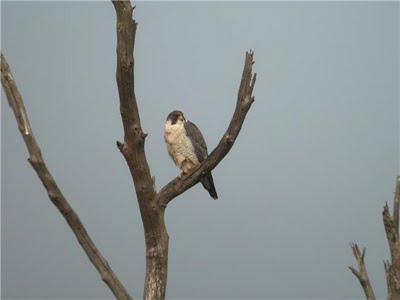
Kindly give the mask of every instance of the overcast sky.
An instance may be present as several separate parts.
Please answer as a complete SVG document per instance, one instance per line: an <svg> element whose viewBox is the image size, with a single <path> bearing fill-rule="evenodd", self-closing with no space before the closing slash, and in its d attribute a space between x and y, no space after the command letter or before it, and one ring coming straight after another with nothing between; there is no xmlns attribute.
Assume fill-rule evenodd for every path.
<svg viewBox="0 0 400 300"><path fill-rule="evenodd" d="M167 211L166 218L170 239L169 271L167 297L172 298L287 298L363 298L361 287L346 267L354 263L348 243L355 241L368 248L366 262L377 296L384 298L386 289L382 260L389 257L380 213L385 201L392 201L395 181L399 166L399 3L323 3L319 2L297 3L139 3L134 14L139 23L135 51L136 91L144 130L149 133L146 146L149 161L158 189L179 173L167 153L163 138L163 124L170 110L179 109L202 130L210 149L214 147L226 129L233 112L246 49L254 49L258 78L254 94L256 98L232 151L213 172L219 200L214 202L199 184L173 201ZM115 14L111 3L2 2L2 50L14 73L36 136L49 167L62 190L113 269L134 296L141 298L145 271L145 254L142 224L128 168L114 141L123 138L115 79ZM66 223L51 203L36 175L26 160L28 155L2 91L1 133L2 239L2 295L4 299L108 298L112 295L86 257Z"/></svg>

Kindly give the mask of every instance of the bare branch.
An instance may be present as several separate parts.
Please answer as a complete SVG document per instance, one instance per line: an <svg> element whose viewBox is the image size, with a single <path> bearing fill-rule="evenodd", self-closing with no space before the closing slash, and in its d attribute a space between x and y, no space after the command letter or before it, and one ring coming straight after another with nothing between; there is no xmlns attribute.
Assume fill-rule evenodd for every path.
<svg viewBox="0 0 400 300"><path fill-rule="evenodd" d="M394 200L393 210L393 214L394 222L397 234L399 237L399 223L400 205L400 176L397 176L396 184L396 188Z"/></svg>
<svg viewBox="0 0 400 300"><path fill-rule="evenodd" d="M351 266L348 267L351 271L358 279L362 287L365 294L367 300L376 300L373 289L370 283L367 271L364 260L366 251L365 247L361 253L360 249L356 243L352 244L351 244L351 249L352 247L353 254L358 263L358 270Z"/></svg>
<svg viewBox="0 0 400 300"><path fill-rule="evenodd" d="M400 269L400 246L399 237L396 231L396 226L395 222L393 218L390 214L389 209L387 203L386 203L382 214L383 216L383 220L386 234L388 242L391 255L391 261L392 267L395 267L396 269Z"/></svg>
<svg viewBox="0 0 400 300"><path fill-rule="evenodd" d="M198 183L202 176L203 176L215 168L227 154L232 147L240 131L248 111L254 101L254 97L252 94L256 79L256 74L253 75L252 71L253 59L253 51L247 52L242 76L236 104L236 108L228 128L215 149L211 153L208 158L203 161L201 165L186 176L182 178L178 177L173 180L161 189L157 196L158 202L164 208L173 199L191 187Z"/></svg>
<svg viewBox="0 0 400 300"><path fill-rule="evenodd" d="M395 220L395 212L393 217L391 216L389 210L387 203L386 203L382 214L383 216L383 221L388 242L391 256L391 263L387 262L385 265L385 268L387 280L389 300L396 300L400 298L400 243L398 231L398 226ZM397 191L396 192L396 197L394 201L396 202L397 198ZM398 185L399 181L397 181L397 188L398 190ZM396 204L393 206L396 207Z"/></svg>
<svg viewBox="0 0 400 300"><path fill-rule="evenodd" d="M29 153L29 161L39 177L48 193L50 199L63 216L72 230L83 249L92 263L96 268L100 274L102 279L112 291L117 299L132 299L122 284L112 270L91 239L85 228L81 222L78 216L66 200L53 178L44 161L39 147L34 137L22 99L8 65L2 53L1 56L1 81L9 103L14 113L20 131L22 135Z"/></svg>

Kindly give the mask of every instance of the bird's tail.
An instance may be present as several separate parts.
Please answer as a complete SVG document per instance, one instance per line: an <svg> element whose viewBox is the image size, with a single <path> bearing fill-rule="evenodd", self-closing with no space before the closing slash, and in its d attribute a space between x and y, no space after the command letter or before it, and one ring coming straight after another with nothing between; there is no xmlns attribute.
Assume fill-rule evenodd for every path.
<svg viewBox="0 0 400 300"><path fill-rule="evenodd" d="M214 200L218 199L218 197L214 184L213 178L211 172L202 178L201 182L204 188L208 191L210 195Z"/></svg>

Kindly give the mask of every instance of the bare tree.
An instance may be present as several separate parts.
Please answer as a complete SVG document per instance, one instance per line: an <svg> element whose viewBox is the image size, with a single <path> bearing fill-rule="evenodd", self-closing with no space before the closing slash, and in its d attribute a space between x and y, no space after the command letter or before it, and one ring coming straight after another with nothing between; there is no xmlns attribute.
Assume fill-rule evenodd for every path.
<svg viewBox="0 0 400 300"><path fill-rule="evenodd" d="M217 146L204 161L187 175L182 178L178 177L174 179L157 192L146 157L145 148L145 139L147 135L142 129L134 88L134 46L137 23L133 20L132 15L134 8L129 1L113 1L117 19L117 64L116 75L120 101L120 110L124 131L124 142L117 142L117 146L125 158L133 180L144 228L146 247L146 274L143 299L164 299L166 290L168 259L168 234L165 226L164 215L168 203L191 187L198 183L203 176L213 170L227 154L233 145L240 131L247 113L254 101L253 90L257 76L252 74L253 52L247 52L234 113L228 128ZM1 81L9 103L15 115L17 123L30 155L29 160L47 191L50 199L64 217L87 255L117 299L132 299L99 251L89 236L78 216L71 207L56 184L44 161L39 147L34 137L22 99L8 65L2 53L1 58Z"/></svg>
<svg viewBox="0 0 400 300"><path fill-rule="evenodd" d="M397 176L396 187L393 208L393 216L390 214L388 206L386 202L382 215L387 239L391 256L390 262L389 260L384 261L384 266L386 275L387 287L387 300L400 300L400 244L399 233L400 185L400 176ZM358 270L350 266L348 267L358 279L363 289L367 300L375 300L374 292L368 277L366 266L364 261L366 249L364 248L361 254L357 244L352 244L351 247L353 251L353 254L357 261L359 266Z"/></svg>

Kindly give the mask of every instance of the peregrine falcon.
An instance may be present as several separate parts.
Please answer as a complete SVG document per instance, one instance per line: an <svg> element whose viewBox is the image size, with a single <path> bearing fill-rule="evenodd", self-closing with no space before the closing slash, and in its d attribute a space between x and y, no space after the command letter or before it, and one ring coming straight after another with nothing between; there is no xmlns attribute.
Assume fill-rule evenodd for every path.
<svg viewBox="0 0 400 300"><path fill-rule="evenodd" d="M200 131L195 124L185 119L184 114L180 111L173 111L168 116L165 125L164 137L167 145L167 149L169 154L178 168L182 171L181 176L188 174L191 169L201 163L208 155L206 143ZM204 188L209 192L210 196L214 199L218 198L211 171L200 180Z"/></svg>

